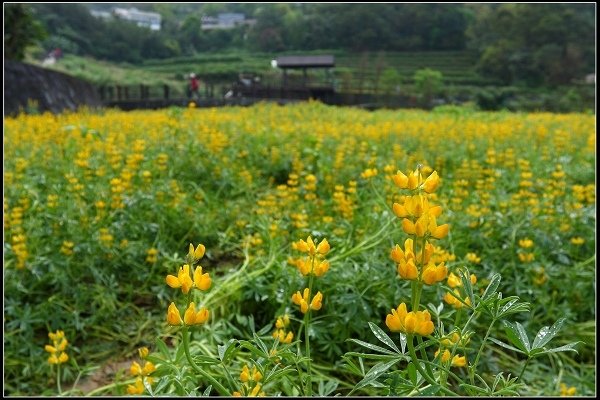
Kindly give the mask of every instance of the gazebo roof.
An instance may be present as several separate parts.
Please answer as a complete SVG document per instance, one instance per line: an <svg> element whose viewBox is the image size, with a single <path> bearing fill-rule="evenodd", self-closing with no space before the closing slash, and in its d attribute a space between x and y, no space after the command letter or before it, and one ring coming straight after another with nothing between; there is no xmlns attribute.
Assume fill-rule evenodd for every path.
<svg viewBox="0 0 600 400"><path fill-rule="evenodd" d="M291 69L296 68L330 68L335 66L334 59L334 55L313 55L309 56L281 56L276 58L277 67L285 69L287 68Z"/></svg>

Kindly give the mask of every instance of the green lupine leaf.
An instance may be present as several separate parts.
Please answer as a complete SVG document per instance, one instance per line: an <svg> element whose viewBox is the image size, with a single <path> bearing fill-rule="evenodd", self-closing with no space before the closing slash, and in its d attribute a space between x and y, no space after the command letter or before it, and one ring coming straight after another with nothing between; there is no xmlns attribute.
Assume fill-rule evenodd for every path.
<svg viewBox="0 0 600 400"><path fill-rule="evenodd" d="M583 342L573 342L575 343L570 343L566 345L555 348L547 349L548 350L545 349L540 352L535 354L535 356L536 356L553 353L569 351L573 351L576 353L578 353L576 349L574 347Z"/></svg>
<svg viewBox="0 0 600 400"><path fill-rule="evenodd" d="M418 383L417 372L416 367L412 362L408 364L407 368L407 372L410 380L414 387L415 386L416 387Z"/></svg>
<svg viewBox="0 0 600 400"><path fill-rule="evenodd" d="M523 354L528 354L524 351L519 349L502 342L494 338L491 338L490 336L489 340L507 349Z"/></svg>
<svg viewBox="0 0 600 400"><path fill-rule="evenodd" d="M501 275L497 273L492 276L492 277L482 296L482 300L485 300L493 295L497 289L501 281Z"/></svg>
<svg viewBox="0 0 600 400"><path fill-rule="evenodd" d="M532 348L541 348L557 335L559 330L561 329L567 319L563 317L556 321L550 328L546 326L541 328L537 334L532 344Z"/></svg>
<svg viewBox="0 0 600 400"><path fill-rule="evenodd" d="M525 330L523 326L518 322L516 322L516 326L517 332L521 341L525 346L527 350L528 353L531 349L530 343Z"/></svg>
<svg viewBox="0 0 600 400"><path fill-rule="evenodd" d="M380 328L376 325L371 322L368 322L369 326L374 334L381 342L385 344L397 353L402 354L391 338Z"/></svg>
<svg viewBox="0 0 600 400"><path fill-rule="evenodd" d="M369 384L386 371L392 366L399 361L396 359L384 363L380 363L376 364L369 370L361 381L356 385L354 389L358 389L363 387Z"/></svg>
<svg viewBox="0 0 600 400"><path fill-rule="evenodd" d="M438 393L441 387L440 385L434 385L427 387L424 389L419 391L418 397L419 396L432 396Z"/></svg>
<svg viewBox="0 0 600 400"><path fill-rule="evenodd" d="M366 342L356 339L349 339L347 340L358 344L371 350L373 350L381 353L390 354L395 354L395 353L389 350L379 346Z"/></svg>
<svg viewBox="0 0 600 400"><path fill-rule="evenodd" d="M157 338L156 342L156 346L161 353L165 358L166 360L170 360L170 356L169 351L165 343L159 338Z"/></svg>
<svg viewBox="0 0 600 400"><path fill-rule="evenodd" d="M505 322L505 331L510 342L515 346L527 354L529 354L529 350L528 345L526 346L523 342L519 333L516 326L508 322Z"/></svg>

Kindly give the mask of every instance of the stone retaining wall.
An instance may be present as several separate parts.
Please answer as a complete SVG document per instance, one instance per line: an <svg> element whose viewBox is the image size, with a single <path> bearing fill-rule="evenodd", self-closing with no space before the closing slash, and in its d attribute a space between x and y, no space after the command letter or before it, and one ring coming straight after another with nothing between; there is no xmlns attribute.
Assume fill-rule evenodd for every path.
<svg viewBox="0 0 600 400"><path fill-rule="evenodd" d="M82 106L101 107L102 103L96 89L89 83L65 74L32 65L4 59L4 115L14 115L27 108L30 101L38 102L36 107L40 112L49 111L55 113L59 113L66 110L75 110Z"/></svg>

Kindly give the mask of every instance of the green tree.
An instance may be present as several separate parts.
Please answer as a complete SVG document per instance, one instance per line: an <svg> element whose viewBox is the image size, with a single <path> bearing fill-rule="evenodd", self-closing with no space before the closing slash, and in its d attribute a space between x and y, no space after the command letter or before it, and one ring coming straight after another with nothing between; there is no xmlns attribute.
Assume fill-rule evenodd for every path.
<svg viewBox="0 0 600 400"><path fill-rule="evenodd" d="M442 72L426 68L416 71L413 77L417 92L422 102L426 105L430 103L434 96L440 94L443 86L443 77Z"/></svg>
<svg viewBox="0 0 600 400"><path fill-rule="evenodd" d="M25 51L26 47L32 45L45 38L46 33L41 24L34 18L31 10L27 5L21 4L4 4L4 57L8 59L23 60L25 56Z"/></svg>
<svg viewBox="0 0 600 400"><path fill-rule="evenodd" d="M593 4L504 4L500 5L472 5L474 21L467 33L470 39L470 47L476 49L480 55L478 70L484 75L499 79L506 84L523 83L534 86L542 84L550 85L567 84L595 68L595 10Z"/></svg>

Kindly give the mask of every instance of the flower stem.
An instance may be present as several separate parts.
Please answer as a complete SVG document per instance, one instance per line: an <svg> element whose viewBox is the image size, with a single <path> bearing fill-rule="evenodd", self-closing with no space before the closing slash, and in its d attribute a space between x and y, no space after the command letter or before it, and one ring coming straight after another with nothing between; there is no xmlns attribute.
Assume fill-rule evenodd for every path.
<svg viewBox="0 0 600 400"><path fill-rule="evenodd" d="M425 371L422 367L416 355L415 348L413 344L413 334L407 334L407 342L409 353L414 364L418 371L425 380L432 385L439 386L438 382ZM440 386L440 390L448 394L453 395L457 394L443 386Z"/></svg>
<svg viewBox="0 0 600 400"><path fill-rule="evenodd" d="M519 375L517 379L517 381L519 381L523 375L526 368L531 358L529 357L528 357Z"/></svg>
<svg viewBox="0 0 600 400"><path fill-rule="evenodd" d="M57 385L58 395L62 395L62 392L60 380L60 363L58 363L57 366Z"/></svg>
<svg viewBox="0 0 600 400"><path fill-rule="evenodd" d="M194 370L208 380L219 393L220 395L229 397L233 395L215 379L197 366L193 360L190 353L189 346L189 342L188 327L184 326L182 330L183 343L184 349L185 354L188 361Z"/></svg>
<svg viewBox="0 0 600 400"><path fill-rule="evenodd" d="M471 384L475 385L474 384L474 373L478 364L479 360L485 344L491 332L491 330L493 326L497 319L493 319L488 329L484 338L477 354L475 360L470 369L470 376Z"/></svg>

